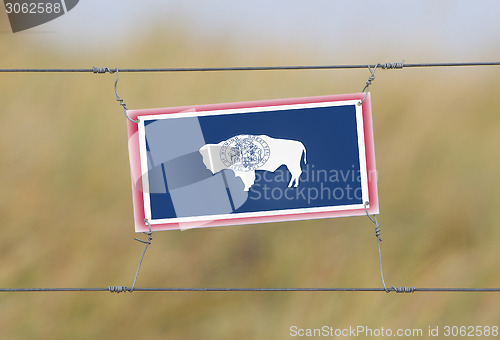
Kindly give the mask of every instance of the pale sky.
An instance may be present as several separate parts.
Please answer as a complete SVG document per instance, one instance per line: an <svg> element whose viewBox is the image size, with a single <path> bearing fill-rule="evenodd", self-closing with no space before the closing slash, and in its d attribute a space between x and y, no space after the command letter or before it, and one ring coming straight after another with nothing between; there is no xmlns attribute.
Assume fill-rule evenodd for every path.
<svg viewBox="0 0 500 340"><path fill-rule="evenodd" d="M325 51L325 55L357 55L356 61L360 62L374 50L392 57L397 61L406 57L425 55L427 61L459 61L482 60L487 61L500 59L500 1L496 0L423 0L419 1L387 0L374 1L360 0L329 1L269 0L236 1L232 0L145 0L141 1L133 0L108 1L98 0L80 0L79 4L66 15L51 22L20 34L37 34L40 40L62 50L77 49L109 48L127 43L132 45L141 39L146 32L159 23L176 23L190 32L192 39L205 42L220 39L230 43L235 49L250 50L264 49L271 45L278 48L295 47L303 50L312 49ZM164 34L175 35L171 30Z"/></svg>

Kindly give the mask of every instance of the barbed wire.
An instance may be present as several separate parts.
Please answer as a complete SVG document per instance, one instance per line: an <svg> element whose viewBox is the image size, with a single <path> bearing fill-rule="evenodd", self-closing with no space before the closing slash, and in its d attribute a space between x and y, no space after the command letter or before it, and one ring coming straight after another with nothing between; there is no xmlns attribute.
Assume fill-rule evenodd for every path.
<svg viewBox="0 0 500 340"><path fill-rule="evenodd" d="M231 71L257 71L280 70L317 70L340 69L362 69L378 67L384 69L418 68L433 67L456 67L479 66L500 66L500 62L457 62L435 63L411 63L398 62L394 63L357 64L329 65L319 65L275 66L246 66L224 67L189 67L167 68L127 68L105 67L81 68L1 68L0 72L7 73L66 73L113 73L117 70L121 72L202 72Z"/></svg>
<svg viewBox="0 0 500 340"><path fill-rule="evenodd" d="M414 293L419 292L423 293L438 292L461 292L478 293L493 292L500 293L500 288L438 288L394 287L388 291L384 288L174 288L142 288L136 287L132 289L124 286L110 286L106 288L0 288L0 293L27 292L110 292L115 293L130 292L379 292Z"/></svg>
<svg viewBox="0 0 500 340"><path fill-rule="evenodd" d="M476 62L420 63L408 63L402 62L392 63L360 64L328 65L273 66L210 67L151 68L115 68L104 67L82 68L24 68L0 69L0 73L90 73L99 74L125 72L206 72L229 71L260 71L283 70L322 70L345 69L368 69L373 73L362 92L364 92L374 78L374 72L377 68L386 69L418 68L433 67L463 67L486 66L500 66L500 62ZM109 286L105 288L0 288L0 293L29 292L109 292L113 293L132 292L250 292L383 292L387 293L444 292L500 292L500 288L442 288L386 287L383 277L379 237L378 222L371 220L378 225L376 227L379 249L380 268L383 288L141 288L135 287L138 273L147 248L151 240L151 228L148 234L148 241L140 241L146 244L131 288L124 286ZM117 100L120 99L116 92ZM116 90L117 77L115 84Z"/></svg>

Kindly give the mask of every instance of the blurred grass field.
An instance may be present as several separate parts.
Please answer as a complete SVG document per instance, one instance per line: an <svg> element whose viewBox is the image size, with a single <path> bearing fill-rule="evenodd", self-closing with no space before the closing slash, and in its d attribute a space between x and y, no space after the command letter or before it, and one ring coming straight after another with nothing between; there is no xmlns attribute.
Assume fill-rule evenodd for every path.
<svg viewBox="0 0 500 340"><path fill-rule="evenodd" d="M113 95L114 75L72 74L1 74L0 175L3 183L0 198L0 287L105 287L109 285L130 285L144 245L133 240L132 204L125 118ZM388 286L445 287L500 287L498 212L500 203L499 160L500 133L499 68L469 68L378 70L371 90L383 244L384 273ZM416 293L409 295L365 293L136 293L131 294L89 293L0 293L0 339L289 339L289 327L356 326L427 329L428 325L499 325L499 294ZM155 233L139 275L137 287L381 287L374 227L366 217L346 218ZM369 74L367 70L338 71L299 71L151 74L120 74L119 93L130 108L149 108L360 92ZM156 45L154 35L141 46L123 47L98 58L90 53L66 56L34 43L29 35L15 40L9 35L0 34L0 43L10 48L0 50L1 67L80 67L229 66L246 60L224 43L199 46L195 54L187 37L179 36ZM268 49L253 65L301 64L307 52Z"/></svg>

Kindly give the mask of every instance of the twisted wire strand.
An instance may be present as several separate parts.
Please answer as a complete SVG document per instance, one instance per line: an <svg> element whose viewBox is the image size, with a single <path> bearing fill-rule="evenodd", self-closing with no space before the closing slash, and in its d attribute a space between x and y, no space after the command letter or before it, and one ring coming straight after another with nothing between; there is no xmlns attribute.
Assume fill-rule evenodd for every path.
<svg viewBox="0 0 500 340"><path fill-rule="evenodd" d="M415 287L392 287L393 291L395 291L397 293L414 293L416 289Z"/></svg>
<svg viewBox="0 0 500 340"><path fill-rule="evenodd" d="M93 73L98 74L110 73L111 74L115 73L118 69L117 68L99 67L93 67L92 70Z"/></svg>
<svg viewBox="0 0 500 340"><path fill-rule="evenodd" d="M383 69L403 69L401 68L405 67L404 60L401 62L389 63L379 64L379 68L380 67Z"/></svg>
<svg viewBox="0 0 500 340"><path fill-rule="evenodd" d="M118 294L123 292L127 292L130 290L125 286L110 286L106 289L110 292L113 293L118 293Z"/></svg>

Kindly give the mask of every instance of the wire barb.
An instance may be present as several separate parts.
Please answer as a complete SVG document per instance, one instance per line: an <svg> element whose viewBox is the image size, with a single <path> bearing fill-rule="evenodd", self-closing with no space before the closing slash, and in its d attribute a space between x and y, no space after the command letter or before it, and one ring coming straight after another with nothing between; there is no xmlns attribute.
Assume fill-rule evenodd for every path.
<svg viewBox="0 0 500 340"><path fill-rule="evenodd" d="M127 292L130 290L125 286L109 286L108 289L109 292L114 293L118 293L118 294L123 292Z"/></svg>
<svg viewBox="0 0 500 340"><path fill-rule="evenodd" d="M380 64L379 67L381 67L383 69L401 69L405 66L404 63L404 59L402 62L388 63Z"/></svg>
<svg viewBox="0 0 500 340"><path fill-rule="evenodd" d="M94 74L103 74L108 73L112 74L116 72L117 72L118 69L117 68L113 69L111 69L107 67L93 67L92 70Z"/></svg>
<svg viewBox="0 0 500 340"><path fill-rule="evenodd" d="M416 289L413 285L413 287L392 287L392 290L397 293L414 293Z"/></svg>

